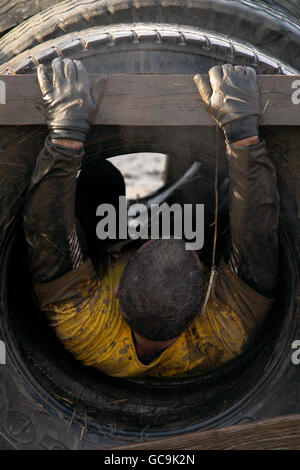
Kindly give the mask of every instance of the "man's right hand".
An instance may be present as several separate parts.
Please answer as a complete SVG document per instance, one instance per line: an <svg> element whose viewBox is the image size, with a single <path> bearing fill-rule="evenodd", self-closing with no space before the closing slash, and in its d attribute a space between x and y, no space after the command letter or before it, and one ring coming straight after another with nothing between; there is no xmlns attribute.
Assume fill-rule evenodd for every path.
<svg viewBox="0 0 300 470"><path fill-rule="evenodd" d="M88 76L86 70L80 61L73 61L69 59L55 58L52 63L53 75L53 84L51 84L43 65L39 65L38 70L38 80L45 105L46 111L46 118L48 126L51 131L50 137L53 139L65 139L73 141L85 142L91 121L96 113L99 100L100 90L99 86L97 96L93 98Z"/></svg>
<svg viewBox="0 0 300 470"><path fill-rule="evenodd" d="M260 113L259 98L259 90L257 84L257 79L255 70L251 67L237 66L233 67L230 63L222 66L215 66L210 69L208 75L196 75L194 79L201 97L205 104L209 112L218 125L223 129L228 144L234 142L258 135L258 125Z"/></svg>

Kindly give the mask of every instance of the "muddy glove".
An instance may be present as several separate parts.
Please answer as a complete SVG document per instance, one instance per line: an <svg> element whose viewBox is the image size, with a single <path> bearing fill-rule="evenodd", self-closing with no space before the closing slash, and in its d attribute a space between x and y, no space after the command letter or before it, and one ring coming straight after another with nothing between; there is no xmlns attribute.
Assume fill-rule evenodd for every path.
<svg viewBox="0 0 300 470"><path fill-rule="evenodd" d="M48 126L51 131L50 138L75 140L85 142L87 134L89 130L91 120L95 117L97 110L97 104L100 98L101 84L97 83L93 95L86 70L80 61L74 61L67 59L55 58L52 63L53 75L53 85L51 84L43 64L38 66L38 80L45 105L46 111L46 119Z"/></svg>
<svg viewBox="0 0 300 470"><path fill-rule="evenodd" d="M227 143L238 141L250 137L258 135L259 131L258 126L260 114L259 97L259 90L257 85L256 74L255 70L251 67L237 66L233 67L230 63L222 66L215 66L210 69L208 75L196 75L194 79L201 97L205 104L209 113L219 126L223 129Z"/></svg>

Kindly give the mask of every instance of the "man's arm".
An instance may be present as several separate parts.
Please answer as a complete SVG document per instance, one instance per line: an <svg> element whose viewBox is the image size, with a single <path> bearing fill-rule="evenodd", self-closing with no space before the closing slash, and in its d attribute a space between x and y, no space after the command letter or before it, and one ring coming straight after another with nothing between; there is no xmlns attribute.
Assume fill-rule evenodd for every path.
<svg viewBox="0 0 300 470"><path fill-rule="evenodd" d="M227 148L228 154L230 183L229 194L229 206L231 237L231 253L229 259L229 266L235 273L251 287L259 293L270 298L275 297L278 269L278 234L279 212L279 198L277 189L275 168L267 154L264 142L259 141L251 146L244 147L232 144Z"/></svg>
<svg viewBox="0 0 300 470"><path fill-rule="evenodd" d="M55 280L70 271L79 267L87 258L84 238L81 234L75 215L76 178L83 155L82 144L80 148L65 147L60 145L48 137L45 142L44 147L38 156L36 164L27 195L24 211L24 227L28 250L29 268L34 283L45 283Z"/></svg>
<svg viewBox="0 0 300 470"><path fill-rule="evenodd" d="M229 193L229 205L231 236L231 250L228 263L230 268L245 282L259 293L267 297L274 297L276 288L278 257L279 198L276 183L276 175L274 166L268 157L264 142L260 141L258 124L259 116L259 95L255 71L250 68L227 64L222 67L213 67L209 73L209 77L196 76L195 80L201 96L213 118L223 130L226 138L229 169L230 188Z"/></svg>
<svg viewBox="0 0 300 470"><path fill-rule="evenodd" d="M38 77L41 90L46 106L46 118L50 132L43 149L38 156L28 192L24 212L24 229L28 248L29 262L32 278L35 283L48 283L77 268L87 259L87 255L84 238L76 220L75 210L76 179L83 155L83 146L89 127L89 122L96 108L91 95L87 74L81 63L69 60L55 59L52 64L53 72L53 86L49 80L42 65L38 69Z"/></svg>

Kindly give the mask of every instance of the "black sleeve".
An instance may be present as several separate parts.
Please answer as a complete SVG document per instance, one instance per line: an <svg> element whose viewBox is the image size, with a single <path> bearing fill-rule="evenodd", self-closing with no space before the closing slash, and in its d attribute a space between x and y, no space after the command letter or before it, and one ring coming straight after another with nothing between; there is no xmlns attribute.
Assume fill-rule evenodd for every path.
<svg viewBox="0 0 300 470"><path fill-rule="evenodd" d="M83 150L71 149L54 144L47 138L43 149L38 156L26 199L24 211L24 230L27 243L30 272L34 283L48 283L77 268L87 259L85 241L77 221L75 213L76 180L83 155Z"/></svg>
<svg viewBox="0 0 300 470"><path fill-rule="evenodd" d="M279 213L279 197L277 189L275 168L267 154L264 141L253 146L245 148L228 146L229 176L230 181L229 198L229 206L231 237L231 248L228 262L229 266L242 280L259 293L270 298L274 297L276 289L278 266L278 235Z"/></svg>

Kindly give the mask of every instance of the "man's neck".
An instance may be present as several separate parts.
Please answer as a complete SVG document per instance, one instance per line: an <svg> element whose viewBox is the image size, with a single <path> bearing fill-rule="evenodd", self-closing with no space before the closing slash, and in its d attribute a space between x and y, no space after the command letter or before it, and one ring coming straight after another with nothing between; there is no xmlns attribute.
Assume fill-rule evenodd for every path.
<svg viewBox="0 0 300 470"><path fill-rule="evenodd" d="M143 358L154 356L158 357L160 353L161 353L168 347L176 341L177 337L170 340L162 341L154 341L144 338L135 332L133 334L135 341L135 345L136 351L138 356L143 363Z"/></svg>

